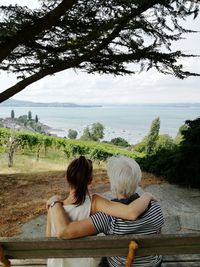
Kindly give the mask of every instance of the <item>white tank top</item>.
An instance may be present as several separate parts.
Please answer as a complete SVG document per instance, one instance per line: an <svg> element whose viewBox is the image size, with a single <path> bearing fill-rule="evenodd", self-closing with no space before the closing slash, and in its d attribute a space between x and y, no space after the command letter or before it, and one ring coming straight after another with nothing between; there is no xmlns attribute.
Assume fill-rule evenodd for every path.
<svg viewBox="0 0 200 267"><path fill-rule="evenodd" d="M63 259L59 258L53 259L53 258L47 260L47 267L79 267L77 266L84 267L97 267L100 261L100 259L88 258L75 258L77 259L65 258ZM65 210L68 214L71 220L74 221L81 220L89 217L90 216L91 206L91 201L89 196L87 194L85 201L82 205L78 206L74 205L75 204L65 205L63 206ZM56 232L55 228L54 223L55 222L51 221L51 236L54 237L56 236Z"/></svg>

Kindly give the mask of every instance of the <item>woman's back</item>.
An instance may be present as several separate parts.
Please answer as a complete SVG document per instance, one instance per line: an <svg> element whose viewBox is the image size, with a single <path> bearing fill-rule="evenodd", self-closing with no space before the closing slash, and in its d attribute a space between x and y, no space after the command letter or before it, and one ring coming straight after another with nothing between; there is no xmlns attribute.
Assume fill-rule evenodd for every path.
<svg viewBox="0 0 200 267"><path fill-rule="evenodd" d="M48 259L47 264L48 267L72 267L81 266L94 267L98 266L99 260L99 259L88 258L84 258L70 259L68 258L64 259L58 258L60 259ZM83 204L78 206L73 204L64 205L63 207L68 214L71 220L74 221L81 220L89 217L90 215L91 205L91 201L89 196L87 195L85 200ZM57 237L55 228L54 223L55 222L51 221L51 236L53 237Z"/></svg>
<svg viewBox="0 0 200 267"><path fill-rule="evenodd" d="M63 206L65 210L68 214L71 220L74 221L81 220L90 216L91 206L91 201L89 196L87 195L85 200L84 203L78 206L74 204L69 204L65 205L65 203Z"/></svg>

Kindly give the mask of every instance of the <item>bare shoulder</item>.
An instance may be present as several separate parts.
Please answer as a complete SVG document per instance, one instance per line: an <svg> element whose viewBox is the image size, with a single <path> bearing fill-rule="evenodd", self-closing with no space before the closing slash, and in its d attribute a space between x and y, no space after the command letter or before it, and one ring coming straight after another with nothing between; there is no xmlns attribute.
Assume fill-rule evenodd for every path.
<svg viewBox="0 0 200 267"><path fill-rule="evenodd" d="M91 200L92 203L102 202L109 201L107 198L100 194L96 193L94 193L93 195L92 193Z"/></svg>
<svg viewBox="0 0 200 267"><path fill-rule="evenodd" d="M104 210L104 208L108 205L110 201L106 198L103 196L99 194L96 193L92 195L91 198L91 214L95 214L96 212Z"/></svg>

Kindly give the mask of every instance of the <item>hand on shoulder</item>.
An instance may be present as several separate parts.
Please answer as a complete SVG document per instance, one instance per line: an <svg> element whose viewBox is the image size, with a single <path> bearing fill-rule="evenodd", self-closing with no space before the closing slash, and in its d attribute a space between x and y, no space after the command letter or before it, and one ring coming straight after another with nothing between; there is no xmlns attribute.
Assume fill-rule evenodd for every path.
<svg viewBox="0 0 200 267"><path fill-rule="evenodd" d="M48 209L51 204L52 203L56 201L61 201L62 200L60 196L56 195L53 196L46 201L46 207L47 211Z"/></svg>
<svg viewBox="0 0 200 267"><path fill-rule="evenodd" d="M150 201L153 200L154 201L158 201L156 197L152 194L149 192L144 192L146 193L142 194L143 198L144 196L150 199Z"/></svg>

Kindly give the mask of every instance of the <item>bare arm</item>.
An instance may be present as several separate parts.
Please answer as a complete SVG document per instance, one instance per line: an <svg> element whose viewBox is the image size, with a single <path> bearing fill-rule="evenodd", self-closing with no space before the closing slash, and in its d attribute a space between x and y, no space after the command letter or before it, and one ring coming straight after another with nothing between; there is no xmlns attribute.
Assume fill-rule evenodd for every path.
<svg viewBox="0 0 200 267"><path fill-rule="evenodd" d="M63 239L70 239L87 236L89 235L93 235L97 233L96 229L93 224L90 218L79 221L77 221L71 222L67 214L64 210L62 205L60 203L56 203L54 206L49 209L50 215L51 213L51 218L53 221L56 229L57 237Z"/></svg>
<svg viewBox="0 0 200 267"><path fill-rule="evenodd" d="M112 216L118 217L123 219L134 220L138 218L138 216L142 214L147 209L149 204L152 199L155 199L152 194L146 192L140 197L132 202L128 205L117 202L111 201L97 194L94 194L92 198L92 206L91 213L94 214L98 212L103 212Z"/></svg>

